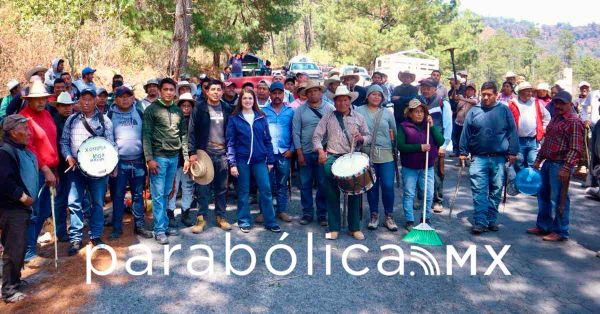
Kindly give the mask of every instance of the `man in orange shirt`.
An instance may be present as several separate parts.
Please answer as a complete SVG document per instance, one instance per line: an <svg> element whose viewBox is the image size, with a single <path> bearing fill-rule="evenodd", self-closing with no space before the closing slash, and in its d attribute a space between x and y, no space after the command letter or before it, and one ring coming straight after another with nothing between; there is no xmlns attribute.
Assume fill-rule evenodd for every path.
<svg viewBox="0 0 600 314"><path fill-rule="evenodd" d="M37 256L36 251L37 238L41 230L46 219L51 216L50 197L49 187L56 187L57 180L55 175L59 160L57 146L57 129L51 114L46 110L46 106L48 95L41 81L35 81L32 86L28 95L24 97L26 101L26 105L19 114L31 120L26 121L32 135L27 146L34 154L38 160L39 176L39 186L42 191L40 196L32 206L33 210L31 216L31 221L28 227L25 261L28 262Z"/></svg>

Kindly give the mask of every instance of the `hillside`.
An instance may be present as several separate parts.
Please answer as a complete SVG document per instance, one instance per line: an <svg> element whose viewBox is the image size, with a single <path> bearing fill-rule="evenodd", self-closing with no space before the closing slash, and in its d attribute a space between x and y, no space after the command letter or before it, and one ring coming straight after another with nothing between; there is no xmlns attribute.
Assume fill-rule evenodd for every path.
<svg viewBox="0 0 600 314"><path fill-rule="evenodd" d="M600 58L600 25L595 23L590 24L583 26L572 26L568 24L546 25L537 25L531 22L525 21L517 21L512 19L497 17L483 17L482 20L485 25L496 30L502 30L515 37L526 37L529 31L533 27L537 28L540 36L536 39L536 43L541 47L547 51L552 51L556 42L558 41L559 32L562 30L569 30L574 36L577 48L577 54L580 55L590 54Z"/></svg>

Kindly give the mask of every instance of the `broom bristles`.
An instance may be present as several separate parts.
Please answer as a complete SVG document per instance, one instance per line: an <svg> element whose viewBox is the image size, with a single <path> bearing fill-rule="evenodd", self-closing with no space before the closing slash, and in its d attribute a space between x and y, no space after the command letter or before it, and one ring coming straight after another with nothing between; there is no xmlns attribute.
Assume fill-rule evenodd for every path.
<svg viewBox="0 0 600 314"><path fill-rule="evenodd" d="M432 227L425 223L422 223L412 229L408 234L406 234L402 240L406 242L415 244L424 245L435 246L439 246L444 245L440 237Z"/></svg>

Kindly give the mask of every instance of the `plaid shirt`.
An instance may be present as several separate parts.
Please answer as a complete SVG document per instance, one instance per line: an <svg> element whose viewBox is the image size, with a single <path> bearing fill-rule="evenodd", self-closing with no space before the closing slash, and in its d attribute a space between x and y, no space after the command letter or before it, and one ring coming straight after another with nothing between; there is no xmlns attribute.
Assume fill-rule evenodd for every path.
<svg viewBox="0 0 600 314"><path fill-rule="evenodd" d="M569 171L577 165L583 150L584 130L582 122L576 114L570 113L566 115L557 115L552 118L547 128L544 140L537 157L536 161L550 160L557 161L565 161L563 168Z"/></svg>

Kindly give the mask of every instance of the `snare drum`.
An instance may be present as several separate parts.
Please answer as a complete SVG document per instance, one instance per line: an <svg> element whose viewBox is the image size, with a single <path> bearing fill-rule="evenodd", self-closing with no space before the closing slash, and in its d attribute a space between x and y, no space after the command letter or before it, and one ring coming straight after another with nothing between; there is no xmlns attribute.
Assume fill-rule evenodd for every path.
<svg viewBox="0 0 600 314"><path fill-rule="evenodd" d="M90 137L81 144L77 152L77 160L78 166L84 175L95 178L100 178L110 174L114 170L118 163L118 152L114 146L109 141L102 137Z"/></svg>
<svg viewBox="0 0 600 314"><path fill-rule="evenodd" d="M369 163L369 158L365 153L355 152L340 156L333 164L331 168L332 173L340 189L344 192L350 195L359 195L364 193L372 187L376 180L375 174Z"/></svg>

